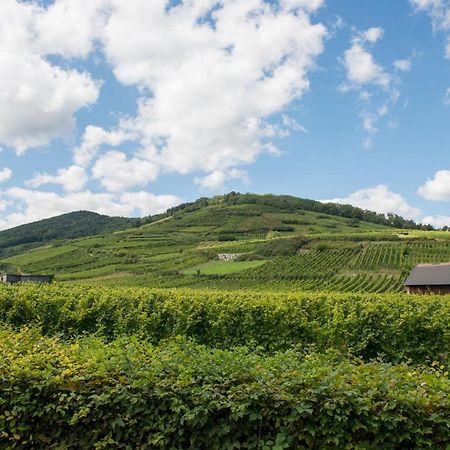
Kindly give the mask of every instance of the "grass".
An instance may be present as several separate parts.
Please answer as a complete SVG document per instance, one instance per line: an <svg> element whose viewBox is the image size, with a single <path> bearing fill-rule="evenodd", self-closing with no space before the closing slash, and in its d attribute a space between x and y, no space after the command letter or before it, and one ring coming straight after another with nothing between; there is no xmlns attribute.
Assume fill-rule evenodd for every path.
<svg viewBox="0 0 450 450"><path fill-rule="evenodd" d="M187 275L194 275L199 273L206 275L223 275L240 272L244 270L255 268L261 266L266 263L266 260L257 260L253 261L212 261L202 264L198 265L182 272Z"/></svg>

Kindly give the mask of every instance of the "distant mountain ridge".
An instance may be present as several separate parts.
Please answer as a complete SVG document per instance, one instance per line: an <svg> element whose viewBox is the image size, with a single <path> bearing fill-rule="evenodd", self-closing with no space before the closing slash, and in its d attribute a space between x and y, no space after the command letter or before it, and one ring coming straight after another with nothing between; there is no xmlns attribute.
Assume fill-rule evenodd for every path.
<svg viewBox="0 0 450 450"><path fill-rule="evenodd" d="M68 213L54 217L22 225L9 229L0 232L0 256L7 256L20 253L24 251L56 240L77 238L81 237L92 236L115 231L124 230L133 227L137 223L137 219L118 217L112 217L82 210Z"/></svg>

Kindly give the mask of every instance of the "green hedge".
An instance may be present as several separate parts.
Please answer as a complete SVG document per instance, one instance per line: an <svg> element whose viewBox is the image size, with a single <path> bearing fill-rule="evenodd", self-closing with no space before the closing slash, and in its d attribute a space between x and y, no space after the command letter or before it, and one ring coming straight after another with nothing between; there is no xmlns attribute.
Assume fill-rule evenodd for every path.
<svg viewBox="0 0 450 450"><path fill-rule="evenodd" d="M418 369L403 365L393 366L379 362L365 363L358 360L348 360L336 355L303 354L293 350L264 357L241 348L231 350L209 349L181 338L156 347L141 342L135 337L122 338L107 344L94 337L82 338L67 344L55 338L43 338L37 331L23 330L17 333L4 328L0 333L0 448L41 449L194 449L396 449L417 448L448 449L450 440L450 380L440 369Z"/></svg>
<svg viewBox="0 0 450 450"><path fill-rule="evenodd" d="M362 294L269 294L179 290L117 289L64 285L42 286L14 286L0 287L0 321L17 327L28 325L39 328L44 335L78 336L87 333L96 333L110 340L120 336L136 334L154 345L161 340L180 335L193 338L199 343L215 347L226 348L242 345L259 347L271 352L288 349L293 345L314 346L320 351L335 348L367 360L380 356L390 362L411 360L416 363L447 360L450 347L450 297L412 296L401 294L378 295Z"/></svg>

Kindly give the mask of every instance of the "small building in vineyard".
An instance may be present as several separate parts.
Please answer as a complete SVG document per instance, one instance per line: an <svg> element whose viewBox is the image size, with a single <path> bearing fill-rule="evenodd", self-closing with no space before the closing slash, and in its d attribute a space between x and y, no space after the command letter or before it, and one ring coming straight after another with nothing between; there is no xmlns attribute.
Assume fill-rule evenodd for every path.
<svg viewBox="0 0 450 450"><path fill-rule="evenodd" d="M52 283L54 276L52 275L31 275L9 274L5 274L0 276L0 281L4 283L18 283L22 282L41 283Z"/></svg>
<svg viewBox="0 0 450 450"><path fill-rule="evenodd" d="M223 253L222 254L218 254L217 256L220 261L231 261L236 260L239 255L240 254Z"/></svg>
<svg viewBox="0 0 450 450"><path fill-rule="evenodd" d="M420 264L413 268L411 273L404 283L406 290L409 294L450 294L450 263L444 263L442 264Z"/></svg>

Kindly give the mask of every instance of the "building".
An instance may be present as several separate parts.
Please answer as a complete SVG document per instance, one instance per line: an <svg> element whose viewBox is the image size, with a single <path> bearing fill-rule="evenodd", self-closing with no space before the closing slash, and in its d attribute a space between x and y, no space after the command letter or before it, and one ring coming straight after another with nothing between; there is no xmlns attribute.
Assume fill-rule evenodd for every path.
<svg viewBox="0 0 450 450"><path fill-rule="evenodd" d="M27 275L9 274L5 274L0 277L0 282L8 283L30 282L35 283L52 283L54 276L52 275Z"/></svg>
<svg viewBox="0 0 450 450"><path fill-rule="evenodd" d="M237 259L237 257L240 255L238 254L222 253L224 254L218 254L217 256L220 261L231 261Z"/></svg>
<svg viewBox="0 0 450 450"><path fill-rule="evenodd" d="M415 267L414 268L404 284L406 289L409 294L450 294L450 263L445 263L443 264L420 264Z"/></svg>

